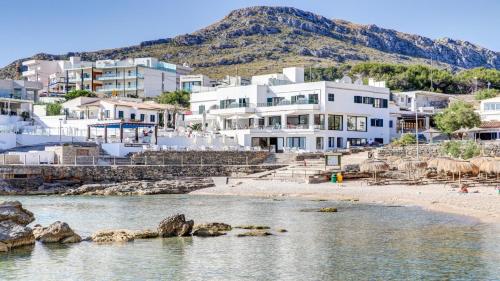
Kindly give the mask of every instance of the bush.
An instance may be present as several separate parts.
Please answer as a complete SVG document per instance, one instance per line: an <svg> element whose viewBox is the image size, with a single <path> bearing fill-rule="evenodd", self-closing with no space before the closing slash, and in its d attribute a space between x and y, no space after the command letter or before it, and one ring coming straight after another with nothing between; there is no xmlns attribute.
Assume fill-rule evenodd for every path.
<svg viewBox="0 0 500 281"><path fill-rule="evenodd" d="M496 97L497 96L500 94L500 91L495 89L484 89L486 90L481 90L477 92L476 91L475 98L477 100L482 100Z"/></svg>
<svg viewBox="0 0 500 281"><path fill-rule="evenodd" d="M414 134L404 134L398 139L393 142L394 145L404 146L417 143L416 142L416 138Z"/></svg>
<svg viewBox="0 0 500 281"><path fill-rule="evenodd" d="M473 141L461 142L463 141L450 141L442 144L441 150L445 155L450 156L456 158L469 159L476 156L480 155L480 148L478 144Z"/></svg>
<svg viewBox="0 0 500 281"><path fill-rule="evenodd" d="M96 94L87 90L74 90L69 92L63 97L67 100L70 100L79 97L96 97Z"/></svg>
<svg viewBox="0 0 500 281"><path fill-rule="evenodd" d="M60 115L61 114L62 106L61 104L57 103L46 104L46 114L47 116L51 116Z"/></svg>

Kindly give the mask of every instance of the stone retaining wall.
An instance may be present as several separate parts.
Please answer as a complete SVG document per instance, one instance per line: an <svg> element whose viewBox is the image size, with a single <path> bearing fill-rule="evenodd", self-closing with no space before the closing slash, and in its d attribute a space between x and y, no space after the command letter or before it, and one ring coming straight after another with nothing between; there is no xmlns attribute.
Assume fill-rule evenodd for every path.
<svg viewBox="0 0 500 281"><path fill-rule="evenodd" d="M133 159L145 159L147 156L147 164L158 164L160 165L165 164L169 165L188 164L201 164L224 165L255 165L264 163L271 155L272 153L265 151L145 151L147 152L137 153L132 156Z"/></svg>
<svg viewBox="0 0 500 281"><path fill-rule="evenodd" d="M409 145L404 147L385 147L377 149L377 156L381 158L389 156L406 157L404 156L415 157L416 155L416 145ZM425 157L430 157L443 156L440 144L423 144L419 146L419 155ZM483 155L498 157L500 157L500 143L493 142L481 143L481 150Z"/></svg>

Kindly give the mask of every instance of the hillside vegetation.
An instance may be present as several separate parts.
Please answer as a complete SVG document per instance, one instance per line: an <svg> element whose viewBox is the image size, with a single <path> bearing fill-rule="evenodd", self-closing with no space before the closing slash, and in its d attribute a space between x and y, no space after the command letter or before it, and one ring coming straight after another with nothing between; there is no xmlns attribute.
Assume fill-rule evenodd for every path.
<svg viewBox="0 0 500 281"><path fill-rule="evenodd" d="M330 67L306 69L305 73L307 81L312 81L325 80L330 81L341 78L345 75L349 76L354 79L358 77L365 79L369 77L386 81L388 87L394 91L405 91L420 90L433 91L450 94L469 94L476 90L480 90L488 88L488 81L490 84L490 91L484 90L491 94L485 97L485 94L480 94L481 98L496 96L496 90L500 89L500 71L492 69L482 68L477 68L455 72L445 69L439 69L424 65L406 65L385 63L367 62L368 63L346 64Z"/></svg>

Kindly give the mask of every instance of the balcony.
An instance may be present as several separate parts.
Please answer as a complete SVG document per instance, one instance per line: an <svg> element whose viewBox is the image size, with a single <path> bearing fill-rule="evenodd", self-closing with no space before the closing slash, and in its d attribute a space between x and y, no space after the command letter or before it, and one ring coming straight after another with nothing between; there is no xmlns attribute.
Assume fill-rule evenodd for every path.
<svg viewBox="0 0 500 281"><path fill-rule="evenodd" d="M139 87L134 86L132 87L97 87L96 90L97 92L101 92L124 91L129 91L142 90L144 89L143 86L139 86Z"/></svg>
<svg viewBox="0 0 500 281"><path fill-rule="evenodd" d="M22 74L23 77L35 76L36 74L36 70L26 70L28 71L23 71Z"/></svg>
<svg viewBox="0 0 500 281"><path fill-rule="evenodd" d="M131 73L129 76L128 74L124 76L123 75L119 75L113 74L103 75L96 77L96 80L102 81L111 80L136 79L136 78L141 79L145 78L144 77L143 74L139 73Z"/></svg>

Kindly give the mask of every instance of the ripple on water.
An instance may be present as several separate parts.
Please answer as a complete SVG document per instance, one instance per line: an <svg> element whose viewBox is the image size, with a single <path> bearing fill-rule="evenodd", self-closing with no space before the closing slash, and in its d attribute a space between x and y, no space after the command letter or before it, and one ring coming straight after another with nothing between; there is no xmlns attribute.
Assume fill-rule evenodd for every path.
<svg viewBox="0 0 500 281"><path fill-rule="evenodd" d="M176 213L182 213L198 222L223 222L235 225L251 224L268 225L276 236L236 238L237 229L228 235L212 238L180 238L137 240L131 243L100 245L86 242L72 245L44 245L37 243L34 247L22 248L7 254L0 254L1 280L31 280L35 277L41 280L243 280L406 280L493 280L499 276L500 252L498 242L498 231L463 217L428 212L410 207L395 208L346 202L324 201L317 202L298 199L279 201L260 198L192 196L186 195L164 195L158 196L106 197L26 197L6 198L20 200L26 208L34 212L38 223L45 225L57 220L67 221L74 230L85 236L99 229L120 228L138 229L155 227L164 217ZM338 213L301 212L300 209L315 209L323 207L338 207ZM286 228L288 233L276 233L279 228Z"/></svg>

